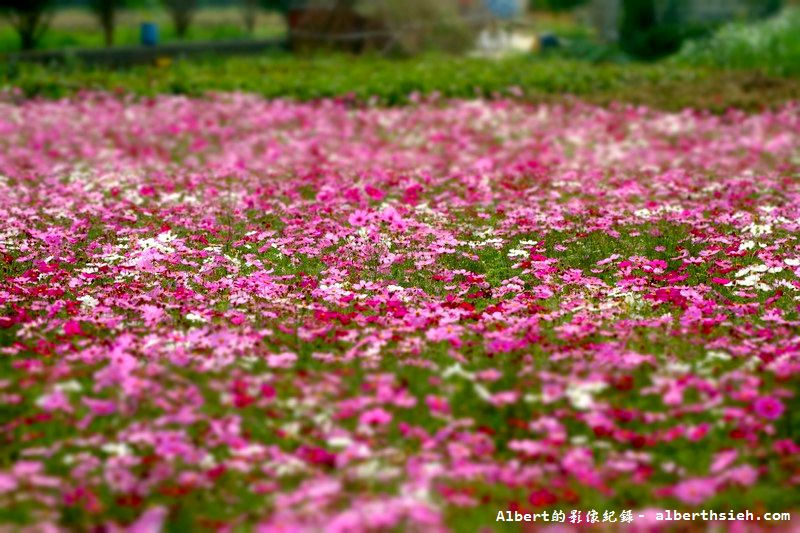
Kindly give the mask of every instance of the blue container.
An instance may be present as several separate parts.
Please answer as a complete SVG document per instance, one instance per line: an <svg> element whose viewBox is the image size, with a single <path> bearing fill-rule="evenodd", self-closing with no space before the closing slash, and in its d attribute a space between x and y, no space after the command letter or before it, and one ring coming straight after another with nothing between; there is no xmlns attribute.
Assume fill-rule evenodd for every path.
<svg viewBox="0 0 800 533"><path fill-rule="evenodd" d="M147 46L154 46L158 44L158 28L157 24L150 22L146 22L141 24L140 31L140 41L142 45Z"/></svg>

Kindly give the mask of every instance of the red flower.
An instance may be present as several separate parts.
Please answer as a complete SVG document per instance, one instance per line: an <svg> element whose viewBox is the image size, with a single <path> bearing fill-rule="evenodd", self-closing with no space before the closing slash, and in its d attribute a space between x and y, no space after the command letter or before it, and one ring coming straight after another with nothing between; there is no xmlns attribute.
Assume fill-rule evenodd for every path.
<svg viewBox="0 0 800 533"><path fill-rule="evenodd" d="M551 492L546 489L538 489L530 493L528 500L530 504L536 507L544 507L549 506L555 504L558 500L557 496Z"/></svg>

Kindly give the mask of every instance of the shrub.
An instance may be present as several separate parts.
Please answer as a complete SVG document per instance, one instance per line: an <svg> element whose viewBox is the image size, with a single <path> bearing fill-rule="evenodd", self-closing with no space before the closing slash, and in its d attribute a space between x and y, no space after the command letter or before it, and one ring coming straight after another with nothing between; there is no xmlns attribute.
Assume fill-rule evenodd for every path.
<svg viewBox="0 0 800 533"><path fill-rule="evenodd" d="M686 42L674 60L678 63L741 69L761 69L773 75L800 75L800 18L800 8L788 8L777 17L753 23L735 22L724 25L709 38L692 40Z"/></svg>

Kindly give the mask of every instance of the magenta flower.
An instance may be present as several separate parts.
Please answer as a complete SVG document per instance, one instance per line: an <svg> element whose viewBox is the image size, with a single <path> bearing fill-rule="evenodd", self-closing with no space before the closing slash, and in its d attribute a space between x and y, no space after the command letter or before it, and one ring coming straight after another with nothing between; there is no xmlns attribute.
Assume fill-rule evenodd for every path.
<svg viewBox="0 0 800 533"><path fill-rule="evenodd" d="M70 320L64 325L64 329L65 335L70 336L77 336L82 334L80 323L74 320Z"/></svg>
<svg viewBox="0 0 800 533"><path fill-rule="evenodd" d="M770 420L774 420L780 418L783 413L785 408L782 402L776 398L769 396L761 396L753 404L753 408L756 414L761 417Z"/></svg>
<svg viewBox="0 0 800 533"><path fill-rule="evenodd" d="M363 412L359 418L360 424L370 426L380 426L388 424L392 419L392 415L384 409L377 407Z"/></svg>

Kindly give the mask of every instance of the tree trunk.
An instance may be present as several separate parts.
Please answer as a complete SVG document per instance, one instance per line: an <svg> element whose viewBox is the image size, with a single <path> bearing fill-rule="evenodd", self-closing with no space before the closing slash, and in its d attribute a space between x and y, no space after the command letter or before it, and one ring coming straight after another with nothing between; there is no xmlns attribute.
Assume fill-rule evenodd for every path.
<svg viewBox="0 0 800 533"><path fill-rule="evenodd" d="M185 37L189 27L190 23L190 19L186 13L176 13L173 18L174 18L174 24L177 36L181 39Z"/></svg>
<svg viewBox="0 0 800 533"><path fill-rule="evenodd" d="M41 14L33 12L22 14L15 22L15 27L19 37L22 50L30 50L35 48L40 36L40 32Z"/></svg>
<svg viewBox="0 0 800 533"><path fill-rule="evenodd" d="M243 0L243 15L244 23L247 33L252 34L254 33L258 14L258 0Z"/></svg>
<svg viewBox="0 0 800 533"><path fill-rule="evenodd" d="M26 29L22 29L19 33L21 49L25 51L34 49L36 45L36 40L33 33Z"/></svg>
<svg viewBox="0 0 800 533"><path fill-rule="evenodd" d="M196 6L196 0L168 0L167 5L172 18L176 33L179 38L184 38L188 31Z"/></svg>
<svg viewBox="0 0 800 533"><path fill-rule="evenodd" d="M104 39L104 43L107 48L113 45L114 41L115 19L113 11L112 13L105 13L101 18L101 24L103 31Z"/></svg>

